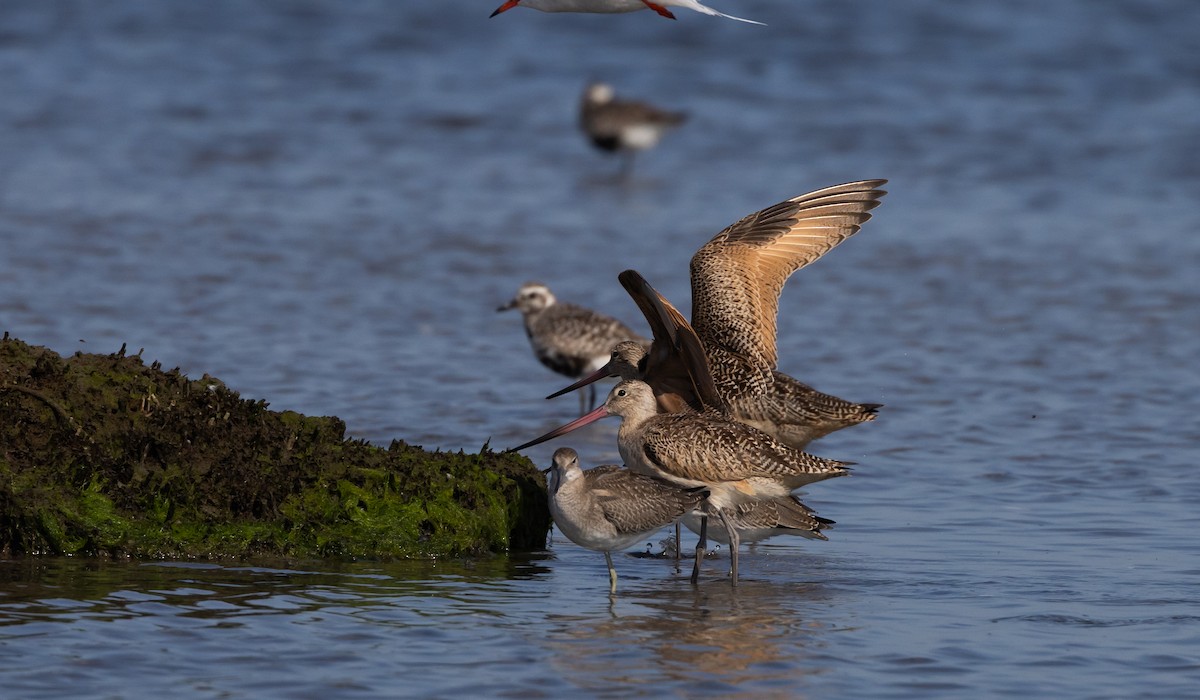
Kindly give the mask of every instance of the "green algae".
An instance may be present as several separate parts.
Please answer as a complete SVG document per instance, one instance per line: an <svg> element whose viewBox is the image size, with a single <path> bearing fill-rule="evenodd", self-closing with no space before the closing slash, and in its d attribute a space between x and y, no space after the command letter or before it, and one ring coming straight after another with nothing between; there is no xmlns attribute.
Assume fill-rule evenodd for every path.
<svg viewBox="0 0 1200 700"><path fill-rule="evenodd" d="M429 451L396 440L387 449L345 437L345 425L340 419L271 411L266 402L246 400L209 375L196 380L124 352L102 355L78 353L68 358L5 336L0 341L0 555L65 554L153 557L231 557L256 556L377 558L459 556L543 548L550 523L542 474L523 456L494 452L485 444L478 453Z"/></svg>

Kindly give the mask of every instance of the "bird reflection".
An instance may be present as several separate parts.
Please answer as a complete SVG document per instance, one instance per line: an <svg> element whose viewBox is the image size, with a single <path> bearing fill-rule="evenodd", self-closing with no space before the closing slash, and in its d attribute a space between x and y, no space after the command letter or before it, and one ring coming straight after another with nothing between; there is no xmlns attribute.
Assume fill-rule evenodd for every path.
<svg viewBox="0 0 1200 700"><path fill-rule="evenodd" d="M791 680L804 671L796 662L806 648L820 644L821 637L834 628L812 614L825 608L831 593L822 583L782 583L747 580L739 589L722 586L659 586L625 592L623 598L610 597L607 617L580 619L579 615L564 616L543 642L552 649L558 672L575 687L600 689L616 687L635 688L641 683L661 683L664 677L691 684L698 682L728 684L736 698L736 688L746 688L746 696L763 697L763 683Z"/></svg>

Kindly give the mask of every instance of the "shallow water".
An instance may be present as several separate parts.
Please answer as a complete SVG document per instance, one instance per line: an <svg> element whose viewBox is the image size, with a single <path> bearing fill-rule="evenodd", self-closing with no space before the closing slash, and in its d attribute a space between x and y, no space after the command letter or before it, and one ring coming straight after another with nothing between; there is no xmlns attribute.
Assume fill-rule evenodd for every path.
<svg viewBox="0 0 1200 700"><path fill-rule="evenodd" d="M499 695L932 696L1181 697L1200 687L1199 427L1200 270L1198 6L1189 0L1032 2L713 0L715 8L768 22L766 29L684 13L673 24L648 12L594 18L516 10L488 21L494 3L6 2L0 10L0 329L63 353L130 348L196 376L208 371L248 397L308 413L341 416L355 437L452 449L515 445L573 416L577 402L540 400L565 382L534 362L515 316L493 313L525 279L544 280L562 297L641 323L614 275L632 266L686 310L688 257L709 237L744 214L807 190L855 178L888 177L890 193L863 232L790 281L780 306L781 368L831 393L886 405L878 420L815 443L814 453L859 462L854 477L811 486L804 500L838 523L828 543L772 541L742 556L743 586L730 590L719 554L696 589L667 561L620 556L621 592L609 599L602 557L558 539L547 553L468 563L263 563L253 566L53 561L0 562L0 684L18 697L64 697L88 686L96 697L339 697ZM589 78L609 79L622 93L691 112L691 121L638 161L628 182L575 132L575 100ZM612 423L569 438L587 464L617 461ZM555 442L527 452L546 465Z"/></svg>

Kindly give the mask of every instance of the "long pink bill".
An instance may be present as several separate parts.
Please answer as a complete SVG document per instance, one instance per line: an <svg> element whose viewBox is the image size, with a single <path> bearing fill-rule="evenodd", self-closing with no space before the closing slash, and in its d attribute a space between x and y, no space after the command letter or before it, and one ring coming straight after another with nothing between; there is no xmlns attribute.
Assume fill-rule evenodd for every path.
<svg viewBox="0 0 1200 700"><path fill-rule="evenodd" d="M610 364L606 364L593 373L581 379L567 387L548 395L545 399L552 399L583 387L610 376L615 376L609 369Z"/></svg>
<svg viewBox="0 0 1200 700"><path fill-rule="evenodd" d="M552 430L542 436L506 451L507 452L515 452L547 441L599 420L609 415L606 405L602 405L568 424Z"/></svg>

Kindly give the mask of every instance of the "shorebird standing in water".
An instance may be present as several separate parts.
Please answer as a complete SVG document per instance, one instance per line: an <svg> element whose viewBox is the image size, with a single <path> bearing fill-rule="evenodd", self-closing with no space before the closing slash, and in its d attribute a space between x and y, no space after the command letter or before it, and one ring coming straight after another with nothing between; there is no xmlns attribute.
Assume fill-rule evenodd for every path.
<svg viewBox="0 0 1200 700"><path fill-rule="evenodd" d="M585 471L581 469L577 452L570 448L559 448L553 455L547 483L550 499L549 507L555 523L570 540L583 547L604 553L610 578L610 593L616 593L617 576L610 553L629 547L698 507L708 493L702 488L682 488L665 481L633 472L615 465L601 465Z"/></svg>
<svg viewBox="0 0 1200 700"><path fill-rule="evenodd" d="M760 429L798 450L813 440L850 425L874 420L880 404L851 402L818 391L777 370L776 325L780 290L793 272L813 262L859 230L885 192L879 188L886 180L867 180L830 187L795 197L746 217L716 235L693 256L690 267L693 304L691 324L633 269L622 272L618 278L647 318L655 337L647 358L627 352L569 388L576 389L605 376L639 377L651 384L662 403L662 394L671 394L692 407L720 406L734 419ZM688 394L680 375L691 375L695 386L703 385L694 375L707 364L718 399ZM629 362L638 367L631 376Z"/></svg>
<svg viewBox="0 0 1200 700"><path fill-rule="evenodd" d="M608 361L613 345L624 340L632 340L648 344L647 340L616 319L573 304L559 302L546 285L536 282L528 282L522 286L512 300L499 307L496 311L504 311L515 308L521 312L526 333L533 350L539 361L549 369L572 378L577 378L593 372ZM580 391L581 413L595 404L595 390L592 386L586 396Z"/></svg>
<svg viewBox="0 0 1200 700"><path fill-rule="evenodd" d="M640 347L626 344L615 347L606 366L551 397L576 389L605 376L643 379L651 385L661 411L718 410L738 421L760 429L793 448L801 449L813 440L850 425L873 420L879 404L857 404L818 391L777 370L776 321L779 294L788 277L858 231L885 192L879 189L885 180L868 180L838 185L795 197L746 217L722 231L696 253L691 264L694 327L636 271L627 270L618 277L648 321L655 338L648 354ZM736 529L753 538L776 507L768 501L750 512L731 511ZM701 518L702 539L707 531Z"/></svg>
<svg viewBox="0 0 1200 700"><path fill-rule="evenodd" d="M700 388L705 382L692 383L690 377L655 372L655 366L649 363L650 356L642 345L627 340L614 346L609 362L595 373L547 397L554 398L605 376L617 376L623 379L642 379L650 376L660 413L674 413L724 409L724 405L712 387L707 393ZM827 539L820 531L833 525L834 521L819 517L795 496L749 503L724 511L743 542L753 543L778 535L788 534L813 539ZM680 521L695 533L708 535L703 513L689 513ZM713 530L713 539L724 544L730 544L719 530ZM689 369L691 375L706 376L704 367ZM684 397L704 397L695 405L690 405ZM681 338L691 328L682 326L675 330ZM700 342L693 337L690 342L674 342L681 347ZM679 542L679 526L677 522L674 541ZM702 355L693 351L691 360Z"/></svg>
<svg viewBox="0 0 1200 700"><path fill-rule="evenodd" d="M581 104L580 115L580 126L594 146L603 151L622 154L624 158L621 173L626 176L631 170L636 152L653 148L667 131L681 125L686 119L685 113L667 111L641 102L618 100L611 85L604 83L593 83L586 88Z"/></svg>
<svg viewBox="0 0 1200 700"><path fill-rule="evenodd" d="M675 19L674 14L667 8L676 7L692 10L704 14L759 25L763 23L721 13L700 3L696 0L507 0L490 15L492 17L518 6L549 12L608 13L624 13L649 9L666 18Z"/></svg>
<svg viewBox="0 0 1200 700"><path fill-rule="evenodd" d="M663 479L682 487L707 487L710 493L705 502L705 511L711 517L718 517L725 527L731 550L731 578L736 586L738 571L738 532L725 511L751 502L787 497L792 490L811 483L848 474L849 463L816 457L784 445L757 429L731 420L713 411L701 413L660 413L651 387L640 380L622 380L610 393L605 403L589 413L536 439L512 449L519 450L567 433L610 415L620 416L622 420L618 433L618 449L627 467L634 472ZM697 581L705 537L702 520L701 541L697 548L692 580Z"/></svg>

